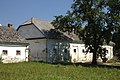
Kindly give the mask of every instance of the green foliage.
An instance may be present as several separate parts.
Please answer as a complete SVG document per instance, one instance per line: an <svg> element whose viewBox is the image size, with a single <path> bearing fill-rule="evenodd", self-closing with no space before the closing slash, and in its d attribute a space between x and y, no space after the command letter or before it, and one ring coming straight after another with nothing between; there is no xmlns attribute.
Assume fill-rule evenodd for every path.
<svg viewBox="0 0 120 80"><path fill-rule="evenodd" d="M100 49L102 49L101 45L103 45L105 43L109 44L109 42L111 39L112 34L111 31L112 31L108 25L110 24L107 21L107 16L106 18L107 13L103 10L106 9L106 1L104 0L86 0L88 1L82 0L73 0L75 1L72 6L72 10L73 10L72 12L74 17L76 18L80 18L81 20L81 24L85 24L84 30L83 33L83 40L90 51L93 52L93 59L92 63L94 64L98 63L96 62L97 58L97 54L101 54L100 55L102 54L102 50Z"/></svg>
<svg viewBox="0 0 120 80"><path fill-rule="evenodd" d="M69 31L71 29L75 29L76 32L78 36L81 36L86 45L91 52L93 52L93 59L92 63L95 64L97 64L96 59L97 61L97 55L100 54L101 56L102 52L100 52L102 48L101 46L106 43L107 45L112 39L112 33L114 33L114 31L118 30L120 23L120 1L118 0L74 0L74 2L71 7L71 10L67 12L67 15L65 16L60 15L55 17L56 19L51 23L58 29L64 31ZM84 29L80 28L84 25Z"/></svg>
<svg viewBox="0 0 120 80"><path fill-rule="evenodd" d="M109 23L111 23L111 25L109 26L114 27L114 31L115 31L113 35L113 42L115 42L115 44L116 44L114 49L115 53L119 53L117 55L119 54L120 55L119 51L120 53L120 0L109 0L107 4L109 7L108 6L109 13L108 17L109 19ZM120 56L119 55L119 57L120 57Z"/></svg>
<svg viewBox="0 0 120 80"><path fill-rule="evenodd" d="M54 65L41 63L37 63L29 62L31 63L26 63L4 64L0 64L0 80L92 80L90 79L95 80L119 80L120 78L120 70L115 68L109 69L111 68L102 67L104 68L100 67L86 67L80 66L76 67L72 65L65 66L58 64L60 65Z"/></svg>

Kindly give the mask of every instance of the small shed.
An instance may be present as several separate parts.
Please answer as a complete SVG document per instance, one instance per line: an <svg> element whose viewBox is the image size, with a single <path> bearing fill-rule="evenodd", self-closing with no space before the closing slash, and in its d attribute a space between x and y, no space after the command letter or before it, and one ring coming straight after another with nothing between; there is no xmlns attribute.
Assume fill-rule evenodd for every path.
<svg viewBox="0 0 120 80"><path fill-rule="evenodd" d="M24 38L13 28L12 24L8 24L8 27L5 27L1 25L0 28L0 62L7 63L12 63L17 62L28 61L28 57L29 49L28 51L29 45L26 41L25 38Z"/></svg>

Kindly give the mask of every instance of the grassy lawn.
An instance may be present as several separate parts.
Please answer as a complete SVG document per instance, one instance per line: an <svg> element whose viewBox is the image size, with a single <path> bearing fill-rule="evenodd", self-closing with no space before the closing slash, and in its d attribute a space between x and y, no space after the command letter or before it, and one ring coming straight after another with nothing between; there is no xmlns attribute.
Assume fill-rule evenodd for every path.
<svg viewBox="0 0 120 80"><path fill-rule="evenodd" d="M0 80L120 80L120 70L119 68L109 67L111 68L106 67L92 66L84 66L80 65L76 67L77 66L69 65L59 65L61 64L56 65L41 63L34 62L31 62L27 63L22 63L6 64L0 64Z"/></svg>

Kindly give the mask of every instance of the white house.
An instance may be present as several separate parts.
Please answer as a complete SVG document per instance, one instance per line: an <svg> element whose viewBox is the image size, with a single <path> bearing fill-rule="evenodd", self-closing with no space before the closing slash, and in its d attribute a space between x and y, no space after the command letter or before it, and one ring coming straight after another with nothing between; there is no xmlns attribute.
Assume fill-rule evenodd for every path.
<svg viewBox="0 0 120 80"><path fill-rule="evenodd" d="M106 49L106 58L109 60L113 58L113 42L112 45L103 45L102 47Z"/></svg>
<svg viewBox="0 0 120 80"><path fill-rule="evenodd" d="M75 62L84 62L82 63L87 62L92 62L93 53L86 53L85 44L80 44L76 43L78 44L74 43L70 43L70 48L71 62L77 63Z"/></svg>
<svg viewBox="0 0 120 80"><path fill-rule="evenodd" d="M73 32L70 34L56 30L54 28L50 22L45 20L41 20L36 18L32 18L30 19L18 27L17 30L22 36L26 38L30 45L30 52L31 60L34 61L43 61L52 63L53 62L62 62L60 61L69 62L91 62L92 60L92 53L85 54L85 44L80 40L79 40L78 36L76 36ZM110 55L113 56L113 54Z"/></svg>
<svg viewBox="0 0 120 80"><path fill-rule="evenodd" d="M30 45L30 56L32 61L39 61L52 62L57 61L57 62L61 61L60 53L60 49L59 51L55 49L56 45L59 45L61 43L65 45L69 42L67 41L72 41L72 39L67 35L66 35L63 33L59 31L56 31L52 25L51 25L49 21L37 19L38 18L31 18L31 19L27 21L18 27L17 31L20 33L21 33L22 37L23 35L29 43ZM55 56L54 51L56 52L60 54L58 54ZM54 57L53 55L54 53Z"/></svg>
<svg viewBox="0 0 120 80"><path fill-rule="evenodd" d="M85 44L71 43L70 44L70 52L71 58L71 62L83 62L81 63L88 62L92 62L93 54L93 53L88 52L87 54L86 51ZM102 48L105 49L106 53L102 54L106 56L104 57L108 59L106 60L109 60L113 58L113 46L111 45L103 45ZM98 62L102 62L102 60L100 56L99 56L97 60ZM102 58L104 58L103 56Z"/></svg>
<svg viewBox="0 0 120 80"><path fill-rule="evenodd" d="M13 30L12 24L8 24L8 27L3 27L1 24L0 29L0 62L7 63L12 63L17 62L28 61L28 52L29 52L28 48L28 44L25 39L26 38L23 38L14 28Z"/></svg>

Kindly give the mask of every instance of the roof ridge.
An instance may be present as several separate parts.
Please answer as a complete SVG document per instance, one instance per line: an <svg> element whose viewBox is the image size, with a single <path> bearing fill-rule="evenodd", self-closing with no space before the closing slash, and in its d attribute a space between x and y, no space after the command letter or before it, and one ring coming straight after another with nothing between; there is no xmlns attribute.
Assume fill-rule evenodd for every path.
<svg viewBox="0 0 120 80"><path fill-rule="evenodd" d="M31 23L33 23L33 18L34 20L33 16L31 19Z"/></svg>
<svg viewBox="0 0 120 80"><path fill-rule="evenodd" d="M49 20L45 20L33 17L30 19L35 20L45 21L50 22Z"/></svg>
<svg viewBox="0 0 120 80"><path fill-rule="evenodd" d="M46 22L50 23L50 21L48 20L44 20L37 18L33 17L29 19L22 24L23 25L30 24L34 23L32 24L36 24L33 22L38 21L42 22Z"/></svg>

